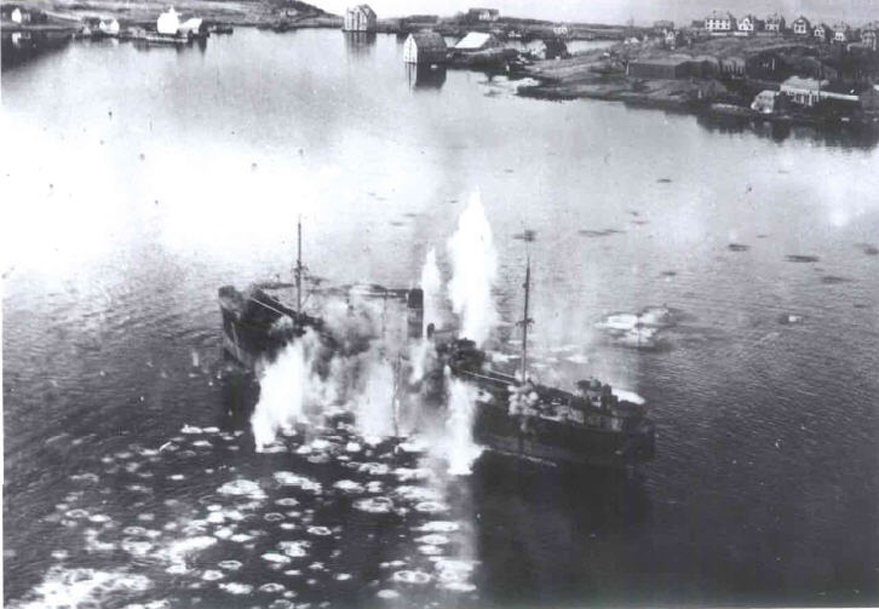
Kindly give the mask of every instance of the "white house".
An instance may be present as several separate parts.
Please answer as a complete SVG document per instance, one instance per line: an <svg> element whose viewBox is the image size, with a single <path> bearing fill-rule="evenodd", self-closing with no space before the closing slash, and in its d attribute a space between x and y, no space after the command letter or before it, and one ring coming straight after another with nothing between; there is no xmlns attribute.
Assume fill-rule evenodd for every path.
<svg viewBox="0 0 879 609"><path fill-rule="evenodd" d="M120 25L117 19L110 17L112 18L106 19L101 19L98 25L99 31L108 36L115 36L119 34L120 30Z"/></svg>
<svg viewBox="0 0 879 609"><path fill-rule="evenodd" d="M180 27L180 22L179 15L172 6L168 11L160 14L157 20L156 26L158 34L169 35L177 35Z"/></svg>
<svg viewBox="0 0 879 609"><path fill-rule="evenodd" d="M11 12L10 17L11 21L20 24L25 20L25 15L20 8L17 7Z"/></svg>
<svg viewBox="0 0 879 609"><path fill-rule="evenodd" d="M448 50L444 39L439 33L432 31L422 31L410 34L404 43L403 52L404 62L412 64L440 64L446 61Z"/></svg>
<svg viewBox="0 0 879 609"><path fill-rule="evenodd" d="M789 78L780 85L780 93L786 95L795 103L806 106L812 106L820 100L832 99L856 103L860 101L860 97L852 92L843 93L828 91L829 81L809 78L802 78L794 76Z"/></svg>
<svg viewBox="0 0 879 609"><path fill-rule="evenodd" d="M730 13L721 13L714 10L704 21L704 25L706 30L712 33L730 33L736 29L736 18Z"/></svg>
<svg viewBox="0 0 879 609"><path fill-rule="evenodd" d="M203 30L204 25L202 18L191 18L179 24L178 30L178 34L183 35L190 35L194 36L200 34Z"/></svg>
<svg viewBox="0 0 879 609"><path fill-rule="evenodd" d="M737 27L739 32L742 32L748 34L752 34L763 29L764 22L756 18L754 15L748 14L738 21Z"/></svg>
<svg viewBox="0 0 879 609"><path fill-rule="evenodd" d="M833 39L835 42L844 43L849 42L851 38L851 28L847 24L839 22L833 26Z"/></svg>
<svg viewBox="0 0 879 609"><path fill-rule="evenodd" d="M803 16L801 16L792 22L792 30L795 35L806 36L812 35L812 30L810 22Z"/></svg>
<svg viewBox="0 0 879 609"><path fill-rule="evenodd" d="M832 31L830 27L822 23L813 28L813 35L816 39L826 42L830 40Z"/></svg>
<svg viewBox="0 0 879 609"><path fill-rule="evenodd" d="M353 32L370 32L376 30L377 16L373 9L367 4L362 4L347 8L344 18L343 30Z"/></svg>
<svg viewBox="0 0 879 609"><path fill-rule="evenodd" d="M776 102L779 92L772 90L764 90L756 96L751 105L751 109L762 114L770 114L774 112L776 107Z"/></svg>

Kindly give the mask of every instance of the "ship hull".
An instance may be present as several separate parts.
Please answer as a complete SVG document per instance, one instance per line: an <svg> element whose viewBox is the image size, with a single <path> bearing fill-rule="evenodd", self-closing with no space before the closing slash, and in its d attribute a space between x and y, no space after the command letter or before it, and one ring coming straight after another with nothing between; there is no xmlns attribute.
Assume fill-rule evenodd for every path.
<svg viewBox="0 0 879 609"><path fill-rule="evenodd" d="M629 432L589 428L538 416L526 417L515 417L508 414L504 406L488 403L478 403L474 425L474 441L494 452L519 459L554 464L581 465L599 467L623 468L652 460L654 455L654 436L652 423L642 420L636 428Z"/></svg>

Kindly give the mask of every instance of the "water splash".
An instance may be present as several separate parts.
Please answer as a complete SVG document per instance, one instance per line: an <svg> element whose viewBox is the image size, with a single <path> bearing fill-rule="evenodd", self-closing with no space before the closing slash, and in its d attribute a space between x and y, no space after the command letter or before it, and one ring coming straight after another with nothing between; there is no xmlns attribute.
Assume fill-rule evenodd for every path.
<svg viewBox="0 0 879 609"><path fill-rule="evenodd" d="M439 325L441 308L440 303L442 288L442 280L437 262L437 257L435 248L431 247L428 251L421 272L420 283L424 296L424 325L426 329L429 324L433 323L435 327Z"/></svg>
<svg viewBox="0 0 879 609"><path fill-rule="evenodd" d="M304 389L307 378L306 360L304 341L298 340L285 346L273 363L264 368L260 380L260 396L251 419L251 424L257 451L260 452L266 447L274 442L278 431L293 424L302 417Z"/></svg>
<svg viewBox="0 0 879 609"><path fill-rule="evenodd" d="M479 194L475 193L470 196L469 205L460 216L456 233L446 242L452 265L453 275L449 285L449 294L454 312L461 317L460 335L472 339L478 344L484 343L499 318L491 293L497 274L497 252L494 246L491 228L486 217Z"/></svg>
<svg viewBox="0 0 879 609"><path fill-rule="evenodd" d="M474 442L472 433L475 407L478 392L476 388L462 381L455 379L450 381L448 403L448 417L446 421L445 454L449 464L449 473L453 475L470 475L473 462L479 457L483 449Z"/></svg>

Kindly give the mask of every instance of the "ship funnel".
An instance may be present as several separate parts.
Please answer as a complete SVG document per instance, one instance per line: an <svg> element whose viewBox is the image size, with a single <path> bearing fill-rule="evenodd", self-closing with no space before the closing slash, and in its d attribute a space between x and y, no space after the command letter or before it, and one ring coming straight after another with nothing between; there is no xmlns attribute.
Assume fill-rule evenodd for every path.
<svg viewBox="0 0 879 609"><path fill-rule="evenodd" d="M423 335L424 309L424 291L420 288L414 288L408 291L407 297L408 319L408 339L421 339Z"/></svg>

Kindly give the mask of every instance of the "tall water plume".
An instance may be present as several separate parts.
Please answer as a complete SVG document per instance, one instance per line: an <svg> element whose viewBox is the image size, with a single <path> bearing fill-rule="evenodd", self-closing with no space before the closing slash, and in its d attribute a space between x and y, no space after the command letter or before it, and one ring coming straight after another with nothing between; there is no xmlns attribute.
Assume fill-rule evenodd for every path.
<svg viewBox="0 0 879 609"><path fill-rule="evenodd" d="M448 287L453 310L460 318L461 326L459 335L473 340L478 344L484 343L499 318L491 293L497 274L497 253L493 243L492 231L485 214L479 193L473 193L466 208L459 218L457 229L446 245L451 259L453 275Z"/></svg>
<svg viewBox="0 0 879 609"><path fill-rule="evenodd" d="M431 323L435 324L435 327L439 326L440 319L441 303L442 280L437 262L437 257L435 248L431 247L428 251L421 271L420 282L424 297L424 324L425 328Z"/></svg>
<svg viewBox="0 0 879 609"><path fill-rule="evenodd" d="M263 369L259 379L260 387L260 396L251 419L251 424L257 452L261 451L275 440L278 431L293 424L303 416L303 405L305 388L308 376L304 341L300 340L286 345L275 360Z"/></svg>
<svg viewBox="0 0 879 609"><path fill-rule="evenodd" d="M450 475L466 475L470 473L473 462L478 458L483 449L475 443L472 435L476 400L478 395L478 389L471 385L457 379L449 379L448 411L445 425L444 444L444 455L448 462Z"/></svg>

